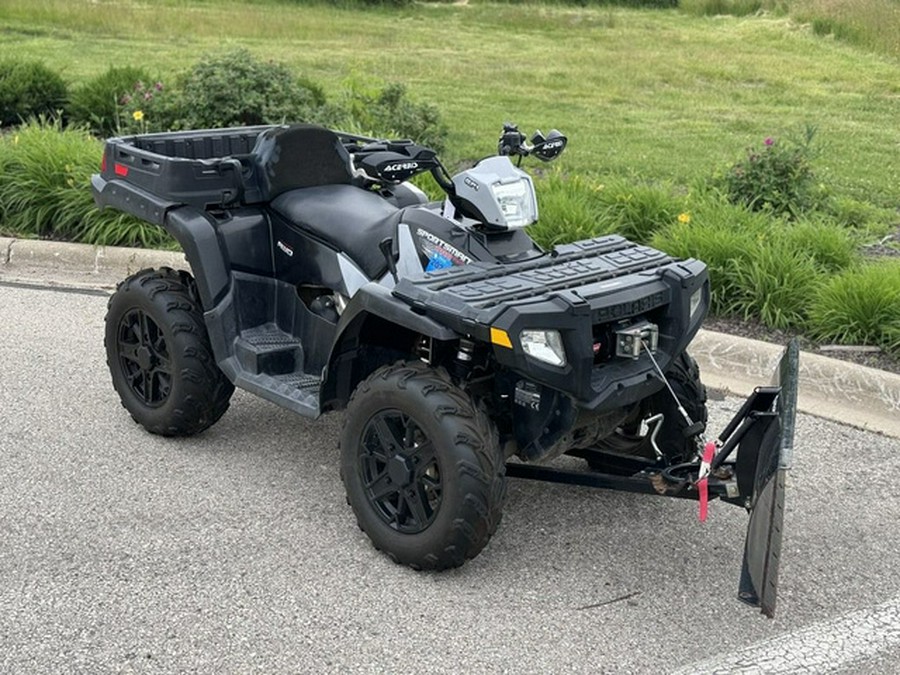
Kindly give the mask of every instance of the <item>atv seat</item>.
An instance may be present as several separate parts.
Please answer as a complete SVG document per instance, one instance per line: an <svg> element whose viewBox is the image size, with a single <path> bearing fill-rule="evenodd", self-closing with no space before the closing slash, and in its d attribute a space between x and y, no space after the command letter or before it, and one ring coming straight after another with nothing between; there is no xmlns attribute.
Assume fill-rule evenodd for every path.
<svg viewBox="0 0 900 675"><path fill-rule="evenodd" d="M349 184L353 177L350 155L332 130L313 125L298 124L287 126L276 126L265 130L258 136L251 155L260 190L261 200L268 201L289 190L335 184Z"/></svg>
<svg viewBox="0 0 900 675"><path fill-rule="evenodd" d="M334 184L295 189L282 193L271 202L271 208L290 222L347 255L372 281L379 278L387 271L387 263L379 247L381 240L394 236L402 211L389 203L376 194L352 185Z"/></svg>

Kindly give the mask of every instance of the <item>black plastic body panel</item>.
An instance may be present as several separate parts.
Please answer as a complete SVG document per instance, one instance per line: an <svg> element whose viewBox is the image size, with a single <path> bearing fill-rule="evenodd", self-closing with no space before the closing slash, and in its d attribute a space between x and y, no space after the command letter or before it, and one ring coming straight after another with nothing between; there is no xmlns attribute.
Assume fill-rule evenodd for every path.
<svg viewBox="0 0 900 675"><path fill-rule="evenodd" d="M360 373L357 353L364 339L371 339L374 334L385 336L385 348L404 349L406 339L422 336L445 342L453 341L460 336L454 331L431 318L415 311L406 303L394 296L388 288L371 282L356 293L341 316L337 329L338 334L328 360L328 366L321 396L323 409L339 409L344 407L349 399L354 385L368 373Z"/></svg>
<svg viewBox="0 0 900 675"><path fill-rule="evenodd" d="M335 250L345 252L371 280L382 276L387 269L386 259L379 249L380 241L394 237L401 213L398 209L375 193L350 185L327 185L291 190L280 194L270 205L272 211L281 215L286 223L332 246Z"/></svg>
<svg viewBox="0 0 900 675"><path fill-rule="evenodd" d="M287 221L280 214L272 212L271 216L274 276L281 281L295 286L304 285L312 285L335 289L341 289L343 283L342 276L337 257L338 249L323 240Z"/></svg>
<svg viewBox="0 0 900 675"><path fill-rule="evenodd" d="M231 270L271 277L274 276L273 247L268 215L264 210L252 207L245 207L240 209L211 213L221 247L224 249Z"/></svg>
<svg viewBox="0 0 900 675"><path fill-rule="evenodd" d="M219 242L214 220L206 213L190 206L184 206L168 211L165 220L166 228L182 246L195 278L203 307L207 310L215 306L226 294L230 285L230 274L229 263L225 258Z"/></svg>
<svg viewBox="0 0 900 675"><path fill-rule="evenodd" d="M440 204L432 204L427 208L416 207L405 209L400 220L409 226L412 233L416 236L419 228L436 236L464 253L473 260L507 262L530 260L541 256L545 253L537 246L524 229L490 232L464 228L440 215Z"/></svg>
<svg viewBox="0 0 900 675"><path fill-rule="evenodd" d="M180 205L180 204L146 191L128 182L112 178L108 180L100 174L94 174L91 179L93 196L96 204L100 207L109 207L132 215L155 225L163 226L167 211Z"/></svg>
<svg viewBox="0 0 900 675"><path fill-rule="evenodd" d="M663 370L685 348L699 328L708 306L708 278L705 265L695 260L675 261L659 251L635 244L615 235L559 247L552 254L529 262L499 266L479 263L427 273L418 278L401 280L393 292L417 310L462 334L468 334L483 342L491 342L490 328L504 329L514 342L514 348L493 347L497 362L542 384L571 395L583 407L591 410L627 406L657 391L662 385L646 353L635 359L616 358L595 365L595 325L616 324L640 317L650 319L659 326L659 345L656 357ZM564 367L556 367L528 357L521 348L516 348L517 337L524 328L559 330L569 359ZM694 316L690 317L690 297L698 291L702 297Z"/></svg>

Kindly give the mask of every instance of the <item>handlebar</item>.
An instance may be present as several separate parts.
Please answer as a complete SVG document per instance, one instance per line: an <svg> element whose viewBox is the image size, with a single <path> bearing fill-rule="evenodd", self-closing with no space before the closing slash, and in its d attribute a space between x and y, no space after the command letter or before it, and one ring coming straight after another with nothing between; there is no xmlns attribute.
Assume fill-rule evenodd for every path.
<svg viewBox="0 0 900 675"><path fill-rule="evenodd" d="M503 127L498 145L498 154L518 157L521 164L521 158L534 155L543 161L551 161L560 155L565 150L568 138L554 128L545 136L538 129L531 138L531 144L527 143L525 135L519 130L517 125L507 122Z"/></svg>
<svg viewBox="0 0 900 675"><path fill-rule="evenodd" d="M428 170L438 185L452 198L457 193L452 177L433 150L417 144L410 140L384 140L344 133L339 133L339 137L346 150L354 156L354 165L372 182L400 183ZM556 129L551 130L546 137L538 130L532 137L529 143L515 124L507 122L503 127L498 146L498 154L502 156L517 156L519 165L523 157L534 155L543 161L551 161L560 155L567 146L567 138Z"/></svg>

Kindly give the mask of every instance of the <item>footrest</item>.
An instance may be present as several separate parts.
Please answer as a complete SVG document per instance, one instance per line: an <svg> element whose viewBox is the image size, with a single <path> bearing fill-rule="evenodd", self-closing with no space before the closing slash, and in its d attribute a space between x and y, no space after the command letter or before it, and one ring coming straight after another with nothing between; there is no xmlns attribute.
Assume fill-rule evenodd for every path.
<svg viewBox="0 0 900 675"><path fill-rule="evenodd" d="M263 325L242 331L235 341L235 355L242 369L251 374L283 375L303 370L303 350L299 340L278 328L275 324L263 324Z"/></svg>

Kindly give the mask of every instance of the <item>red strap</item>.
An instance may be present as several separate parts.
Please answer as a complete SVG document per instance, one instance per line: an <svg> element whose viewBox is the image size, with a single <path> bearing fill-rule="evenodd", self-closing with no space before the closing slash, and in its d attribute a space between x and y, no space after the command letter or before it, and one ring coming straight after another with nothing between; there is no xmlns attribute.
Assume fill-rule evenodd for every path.
<svg viewBox="0 0 900 675"><path fill-rule="evenodd" d="M709 468L715 452L715 442L708 442L705 446L702 458L697 486L699 497L699 520L705 523L708 513L708 478Z"/></svg>

